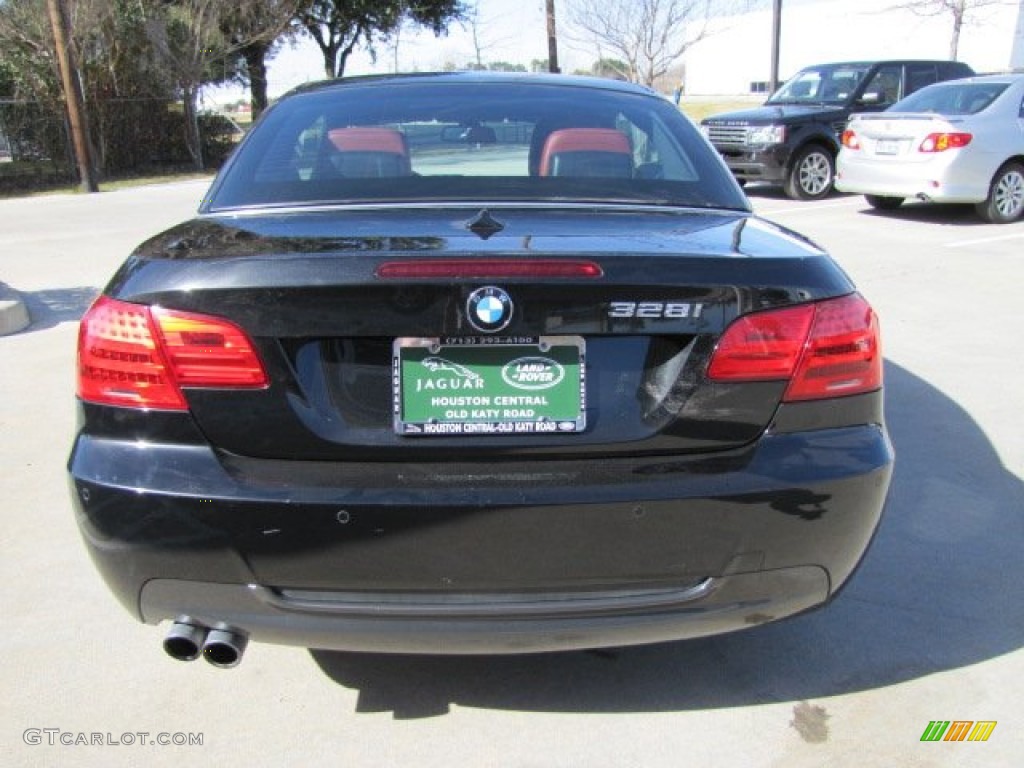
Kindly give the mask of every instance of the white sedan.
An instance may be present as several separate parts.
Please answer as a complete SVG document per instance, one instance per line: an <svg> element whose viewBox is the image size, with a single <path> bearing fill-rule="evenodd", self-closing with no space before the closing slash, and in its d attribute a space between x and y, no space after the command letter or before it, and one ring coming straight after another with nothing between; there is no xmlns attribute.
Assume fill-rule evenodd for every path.
<svg viewBox="0 0 1024 768"><path fill-rule="evenodd" d="M983 76L944 82L923 88L881 113L853 115L842 137L842 146L837 163L837 190L864 194L869 205L879 209L896 209L908 198L926 201L975 204L979 215L991 223L1007 223L1019 219L1024 211L1024 74Z"/></svg>

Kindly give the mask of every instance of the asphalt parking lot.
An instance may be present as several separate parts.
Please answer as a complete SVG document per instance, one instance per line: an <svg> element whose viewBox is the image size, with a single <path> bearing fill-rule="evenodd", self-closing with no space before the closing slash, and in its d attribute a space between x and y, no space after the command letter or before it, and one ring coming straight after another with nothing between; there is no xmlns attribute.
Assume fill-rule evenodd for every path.
<svg viewBox="0 0 1024 768"><path fill-rule="evenodd" d="M85 196L60 195L0 201L0 280L21 292L34 322L26 331L0 338L0 442L2 630L0 634L0 749L3 765L175 765L504 766L1012 766L1024 755L1024 515L1024 356L1021 287L1024 283L1024 224L983 225L969 208L909 206L895 215L874 213L859 197L836 196L820 203L796 203L769 189L750 189L757 212L811 237L833 253L881 315L887 362L887 417L898 457L887 516L861 570L835 604L813 614L724 637L607 652L495 658L346 656L254 644L236 670L175 662L161 651L162 629L139 625L112 600L81 547L68 502L64 466L74 427L73 366L76 320L135 242L190 214L205 191L204 182L190 182ZM933 720L996 721L987 742L920 742Z"/></svg>

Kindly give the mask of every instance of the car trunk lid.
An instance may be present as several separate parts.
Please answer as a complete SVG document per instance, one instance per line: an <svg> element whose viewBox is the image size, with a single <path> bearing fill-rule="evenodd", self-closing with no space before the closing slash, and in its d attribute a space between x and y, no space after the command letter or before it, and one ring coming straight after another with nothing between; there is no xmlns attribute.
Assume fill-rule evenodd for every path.
<svg viewBox="0 0 1024 768"><path fill-rule="evenodd" d="M858 115L849 125L849 129L855 133L860 143L860 150L866 158L878 163L926 163L934 158L934 148L922 151L929 137L948 135L963 135L963 120L926 113L880 113L876 114Z"/></svg>
<svg viewBox="0 0 1024 768"><path fill-rule="evenodd" d="M182 225L143 245L108 288L118 299L225 317L252 337L272 383L263 390L186 389L188 407L211 443L224 452L256 457L328 460L416 460L518 456L602 456L721 450L753 441L767 427L787 385L785 381L715 382L706 377L707 362L723 329L740 314L844 294L852 290L846 278L814 245L796 235L745 214L627 208L492 209L487 236L477 233L480 209L345 209L205 217ZM437 424L512 424L504 430L406 430L425 421L407 416L400 359L405 348L428 350L409 364L423 366L426 355L441 360L438 375L421 373L417 381L439 385L429 394ZM545 415L545 391L507 384L510 377L546 374L552 343L577 361L555 360L578 393L577 421L551 413L554 430L515 427ZM501 290L515 306L508 324L498 331L473 326L471 297L485 287ZM483 395L461 388L477 364L505 370L506 385L485 403L471 399ZM511 265L594 264L599 274L560 276L502 272ZM417 276L388 268L396 264L455 265L453 271ZM494 364L484 360L496 346L507 348Z"/></svg>

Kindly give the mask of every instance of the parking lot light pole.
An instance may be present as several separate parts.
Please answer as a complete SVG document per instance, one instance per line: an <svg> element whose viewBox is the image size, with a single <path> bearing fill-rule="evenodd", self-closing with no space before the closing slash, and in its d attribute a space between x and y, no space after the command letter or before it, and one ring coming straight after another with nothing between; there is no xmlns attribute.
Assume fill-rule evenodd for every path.
<svg viewBox="0 0 1024 768"><path fill-rule="evenodd" d="M555 14L554 0L546 0L546 14L549 64L549 72L556 74L560 72L558 63L557 42Z"/></svg>
<svg viewBox="0 0 1024 768"><path fill-rule="evenodd" d="M773 94L778 89L779 83L779 69L781 29L782 0L773 0L772 40L771 51L771 67L769 89L769 95Z"/></svg>
<svg viewBox="0 0 1024 768"><path fill-rule="evenodd" d="M98 188L91 155L87 119L84 108L81 87L80 74L71 44L67 12L63 0L47 0L47 6L55 42L58 67L60 72L82 191L87 192L97 192Z"/></svg>

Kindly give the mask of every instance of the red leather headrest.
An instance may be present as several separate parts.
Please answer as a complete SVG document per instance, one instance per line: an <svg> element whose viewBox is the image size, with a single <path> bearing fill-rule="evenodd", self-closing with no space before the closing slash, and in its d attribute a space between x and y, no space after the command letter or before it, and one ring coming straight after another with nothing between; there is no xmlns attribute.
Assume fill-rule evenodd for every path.
<svg viewBox="0 0 1024 768"><path fill-rule="evenodd" d="M599 128L574 128L554 131L547 138L542 151L540 166L540 175L545 176L550 175L551 158L556 155L574 152L606 152L631 156L631 149L628 137L619 130Z"/></svg>
<svg viewBox="0 0 1024 768"><path fill-rule="evenodd" d="M397 130L387 128L371 127L351 127L334 129L328 131L328 137L331 142L339 151L348 152L382 152L396 154L405 157L408 153L404 136Z"/></svg>

